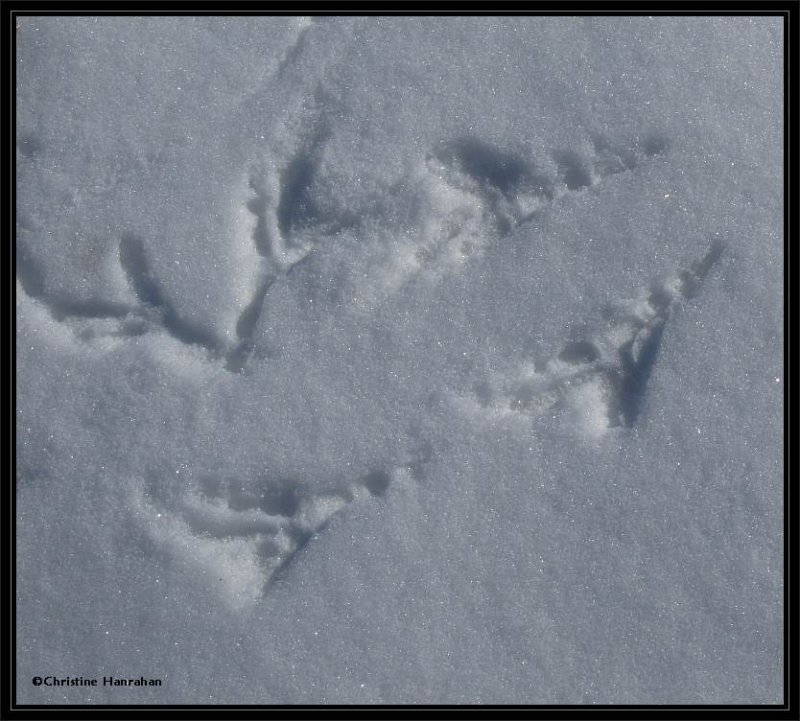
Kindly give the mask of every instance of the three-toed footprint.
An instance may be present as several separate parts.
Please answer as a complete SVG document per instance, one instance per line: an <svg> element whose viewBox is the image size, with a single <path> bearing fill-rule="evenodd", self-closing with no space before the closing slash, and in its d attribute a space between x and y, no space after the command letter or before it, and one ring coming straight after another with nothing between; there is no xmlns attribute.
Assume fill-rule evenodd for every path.
<svg viewBox="0 0 800 721"><path fill-rule="evenodd" d="M407 464L386 469L376 467L351 483L323 491L313 490L296 479L263 477L255 481L206 475L183 491L169 493L156 477L131 484L132 503L142 530L177 561L206 576L232 606L243 607L257 600L280 578L289 565L325 527L335 514L351 504L384 498L392 485L418 481L427 455Z"/></svg>
<svg viewBox="0 0 800 721"><path fill-rule="evenodd" d="M646 386L658 354L665 326L678 305L694 297L723 253L724 243L716 238L701 258L682 269L641 289L634 299L614 301L603 308L594 322L580 324L580 331L566 342L556 356L544 363L526 363L511 377L501 375L489 378L477 384L472 393L462 398L469 405L491 414L515 413L536 416L561 403L571 407L577 424L590 436L600 436L611 428L633 426L640 414Z"/></svg>

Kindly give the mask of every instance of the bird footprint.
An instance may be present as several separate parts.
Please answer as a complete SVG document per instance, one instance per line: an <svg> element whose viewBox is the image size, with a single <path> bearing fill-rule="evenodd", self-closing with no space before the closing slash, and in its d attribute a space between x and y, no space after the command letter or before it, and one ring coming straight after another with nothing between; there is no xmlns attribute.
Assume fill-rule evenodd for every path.
<svg viewBox="0 0 800 721"><path fill-rule="evenodd" d="M614 427L633 427L640 413L647 383L658 355L665 326L678 305L693 298L723 254L725 246L721 240L714 240L703 257L683 269L642 289L634 299L614 302L603 308L597 321L584 327L565 343L557 355L543 364L525 363L514 377L498 376L479 383L468 398L468 404L490 413L540 415L559 403L573 408L582 428L592 436L599 436Z"/></svg>
<svg viewBox="0 0 800 721"><path fill-rule="evenodd" d="M133 485L133 504L140 511L136 515L143 530L159 547L168 551L174 558L207 576L230 604L241 607L254 602L282 577L290 565L327 525L333 516L351 504L384 498L393 485L419 481L421 469L430 457L425 456L412 463L387 469L375 468L354 482L334 490L314 491L295 479L263 479L255 483L208 476L176 497L164 492L156 477Z"/></svg>
<svg viewBox="0 0 800 721"><path fill-rule="evenodd" d="M171 300L150 262L146 240L133 233L123 233L118 246L118 262L130 290L126 300L80 299L49 291L44 266L24 243L17 242L17 276L20 288L84 343L121 342L143 336L165 338L231 373L240 373L259 351L259 324L272 287L280 282L306 293L302 267L314 255L344 259L343 276L353 289L331 303L363 302L368 308L400 293L417 279L427 283L442 278L531 220L557 207L560 200L586 191L612 175L630 172L669 149L667 139L654 136L621 147L596 136L589 150L557 149L539 162L494 147L474 136L438 142L410 175L355 211L333 202L324 166L331 130L322 113L300 133L292 150L248 169L246 196L240 199L254 270L250 296L236 318L233 335L225 336L187 318ZM156 544L214 581L233 605L259 599L342 508L385 496L396 484L421 480L431 453L429 449L409 463L365 471L357 480L321 492L298 480L205 478L175 491L158 474L132 486L138 519ZM633 427L639 415L646 385L658 353L664 328L677 306L694 297L722 255L724 244L715 241L702 257L680 271L643 289L634 299L608 305L594 322L581 327L547 363L526 363L512 375L490 375L467 393L454 395L463 410L485 416L501 414L530 419L559 404L574 411L577 423L591 436L600 436L615 427ZM371 255L374 244L345 242L362 234L389 239L382 251ZM383 212L408 207L408 213Z"/></svg>

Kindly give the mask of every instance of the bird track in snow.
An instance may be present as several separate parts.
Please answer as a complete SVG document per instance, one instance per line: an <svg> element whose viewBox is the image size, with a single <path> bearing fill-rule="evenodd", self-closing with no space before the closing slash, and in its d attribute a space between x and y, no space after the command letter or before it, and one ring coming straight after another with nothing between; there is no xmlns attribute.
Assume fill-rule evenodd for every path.
<svg viewBox="0 0 800 721"><path fill-rule="evenodd" d="M437 231L428 233L418 245L419 271L435 277L451 270L473 255L479 255L484 248L511 233L519 226L547 212L562 198L597 185L609 176L632 171L649 158L665 154L669 144L665 137L651 135L636 143L615 144L596 134L592 139L591 150L563 149L551 151L549 161L539 163L494 147L475 137L463 137L441 142L430 151L426 159L428 173L439 193L449 196L454 206L450 213L434 215Z"/></svg>
<svg viewBox="0 0 800 721"><path fill-rule="evenodd" d="M424 481L427 464L432 460L432 448L424 443L419 451L407 464L386 468L374 468L353 482L336 488L317 491L308 488L296 479L271 480L267 477L250 481L206 475L193 487L176 496L164 492L157 478L132 484L131 492L138 522L148 536L180 562L187 563L210 578L225 600L235 607L244 607L256 601L283 578L290 565L325 528L333 516L351 504L384 498L391 487Z"/></svg>
<svg viewBox="0 0 800 721"><path fill-rule="evenodd" d="M255 164L248 172L248 196L241 202L250 219L250 246L257 265L251 294L236 319L234 341L223 339L200 324L187 320L170 300L149 261L146 240L129 232L120 237L118 261L136 302L96 299L84 300L48 291L43 265L23 243L17 242L17 278L24 293L45 307L56 321L70 325L80 341L105 336L122 339L163 332L183 346L201 348L208 360L232 372L242 372L255 348L260 316L274 283L302 281L295 268L342 233L358 233L364 220L357 212L335 208L320 196L326 181L321 172L331 129L322 113L299 134L292 152L282 154L283 162ZM412 233L395 232L401 239L394 256L384 256L373 270L383 278L383 299L402 291L416 276L435 281L539 215L549 212L563 197L587 191L611 175L632 172L644 162L667 151L667 139L654 136L622 147L595 137L591 152L557 149L542 166L471 137L437 143L420 165L422 172L404 180L421 211L413 219ZM353 503L385 495L391 486L405 479L421 480L430 449L413 462L367 472L357 481L334 490L313 492L298 481L235 481L212 479L173 497L158 491L158 484L141 484L136 497L149 536L177 556L218 573L232 603L260 597L337 512ZM569 340L545 366L525 365L514 378L492 377L458 400L468 412L536 416L559 404L572 404L579 411L575 422L591 435L600 436L612 427L632 427L638 419L647 381L655 363L665 325L678 305L693 298L723 253L723 244L716 241L698 261L644 290L635 300L610 304L595 324ZM379 216L380 206L363 211ZM220 558L229 558L228 569L220 566Z"/></svg>
<svg viewBox="0 0 800 721"><path fill-rule="evenodd" d="M581 331L565 343L559 353L544 364L528 363L523 366L515 378L498 377L478 384L468 398L472 404L487 413L541 415L554 406L572 401L578 422L589 435L598 436L615 427L633 427L641 412L647 383L655 364L666 324L678 306L694 297L724 252L725 243L715 239L702 257L683 269L642 289L635 299L614 301L603 308L599 319L593 324L581 326Z"/></svg>
<svg viewBox="0 0 800 721"><path fill-rule="evenodd" d="M251 241L258 268L249 299L244 303L235 324L233 342L199 323L187 319L169 298L149 262L146 240L130 232L121 236L117 258L138 304L98 298L88 300L47 292L42 264L18 240L17 275L24 292L47 308L54 319L72 325L79 340L90 341L102 336L120 339L139 336L152 331L164 331L181 344L205 349L209 360L219 362L230 372L241 372L254 350L258 324L270 287L343 231L357 233L363 218L347 209L327 207L319 198L318 173L331 132L325 113L320 112L298 137L295 148L275 173L257 165L248 172L249 197L243 203L253 220ZM424 196L413 233L394 232L401 241L369 271L383 279L378 298L367 299L374 303L399 291L417 274L432 280L452 271L518 226L547 211L563 195L581 191L614 174L634 170L643 159L666 152L668 141L653 135L638 145L618 146L595 136L592 153L564 150L551 152L556 171L545 172L528 160L497 149L476 138L459 138L437 144L426 157L424 177L409 178L401 184ZM320 106L330 102L319 88L315 97ZM375 292L372 286L358 302ZM361 213L372 214L374 209L364 207Z"/></svg>

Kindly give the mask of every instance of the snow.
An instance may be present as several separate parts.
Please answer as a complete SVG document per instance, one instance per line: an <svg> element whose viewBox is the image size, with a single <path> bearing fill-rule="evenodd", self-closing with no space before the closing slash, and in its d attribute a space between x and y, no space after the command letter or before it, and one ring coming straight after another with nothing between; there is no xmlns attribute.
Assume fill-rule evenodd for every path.
<svg viewBox="0 0 800 721"><path fill-rule="evenodd" d="M781 702L783 691L782 21L771 17L238 18L24 17L17 38L17 319L18 701L24 703L288 703L757 704ZM36 687L31 677L161 677L161 687Z"/></svg>

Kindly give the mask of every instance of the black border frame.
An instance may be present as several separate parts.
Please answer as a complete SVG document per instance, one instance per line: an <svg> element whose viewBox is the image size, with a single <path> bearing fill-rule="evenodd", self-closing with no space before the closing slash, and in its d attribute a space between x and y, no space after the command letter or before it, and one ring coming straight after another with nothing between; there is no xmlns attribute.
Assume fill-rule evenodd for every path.
<svg viewBox="0 0 800 721"><path fill-rule="evenodd" d="M798 496L792 486L791 410L795 409L792 379L792 328L789 322L796 301L792 289L792 241L798 239L796 215L798 154L798 56L797 47L800 0L717 0L660 2L656 0L619 0L607 3L576 2L498 3L488 11L464 9L465 5L445 2L421 7L409 4L404 11L384 9L361 2L299 3L279 9L255 0L233 0L226 2L175 0L168 2L144 0L134 3L91 0L80 2L36 0L4 0L0 8L0 40L2 44L3 122L10 122L2 143L4 163L8 162L7 186L2 193L4 225L9 228L8 242L3 250L7 284L7 332L9 371L8 403L9 433L10 478L2 486L4 506L2 601L4 609L0 631L3 640L2 671L0 678L0 719L39 718L85 719L189 716L199 719L224 718L250 718L272 715L298 717L341 716L351 718L378 716L394 718L447 715L447 711L466 717L640 719L799 719L797 658L798 644L797 548ZM784 32L784 427L784 704L755 706L711 705L576 705L554 706L532 705L188 705L16 705L16 549L15 458L16 382L15 347L16 333L15 288L15 209L16 17L28 15L115 15L191 16L202 15L235 16L300 14L345 15L488 15L641 15L656 16L697 15L782 16Z"/></svg>

